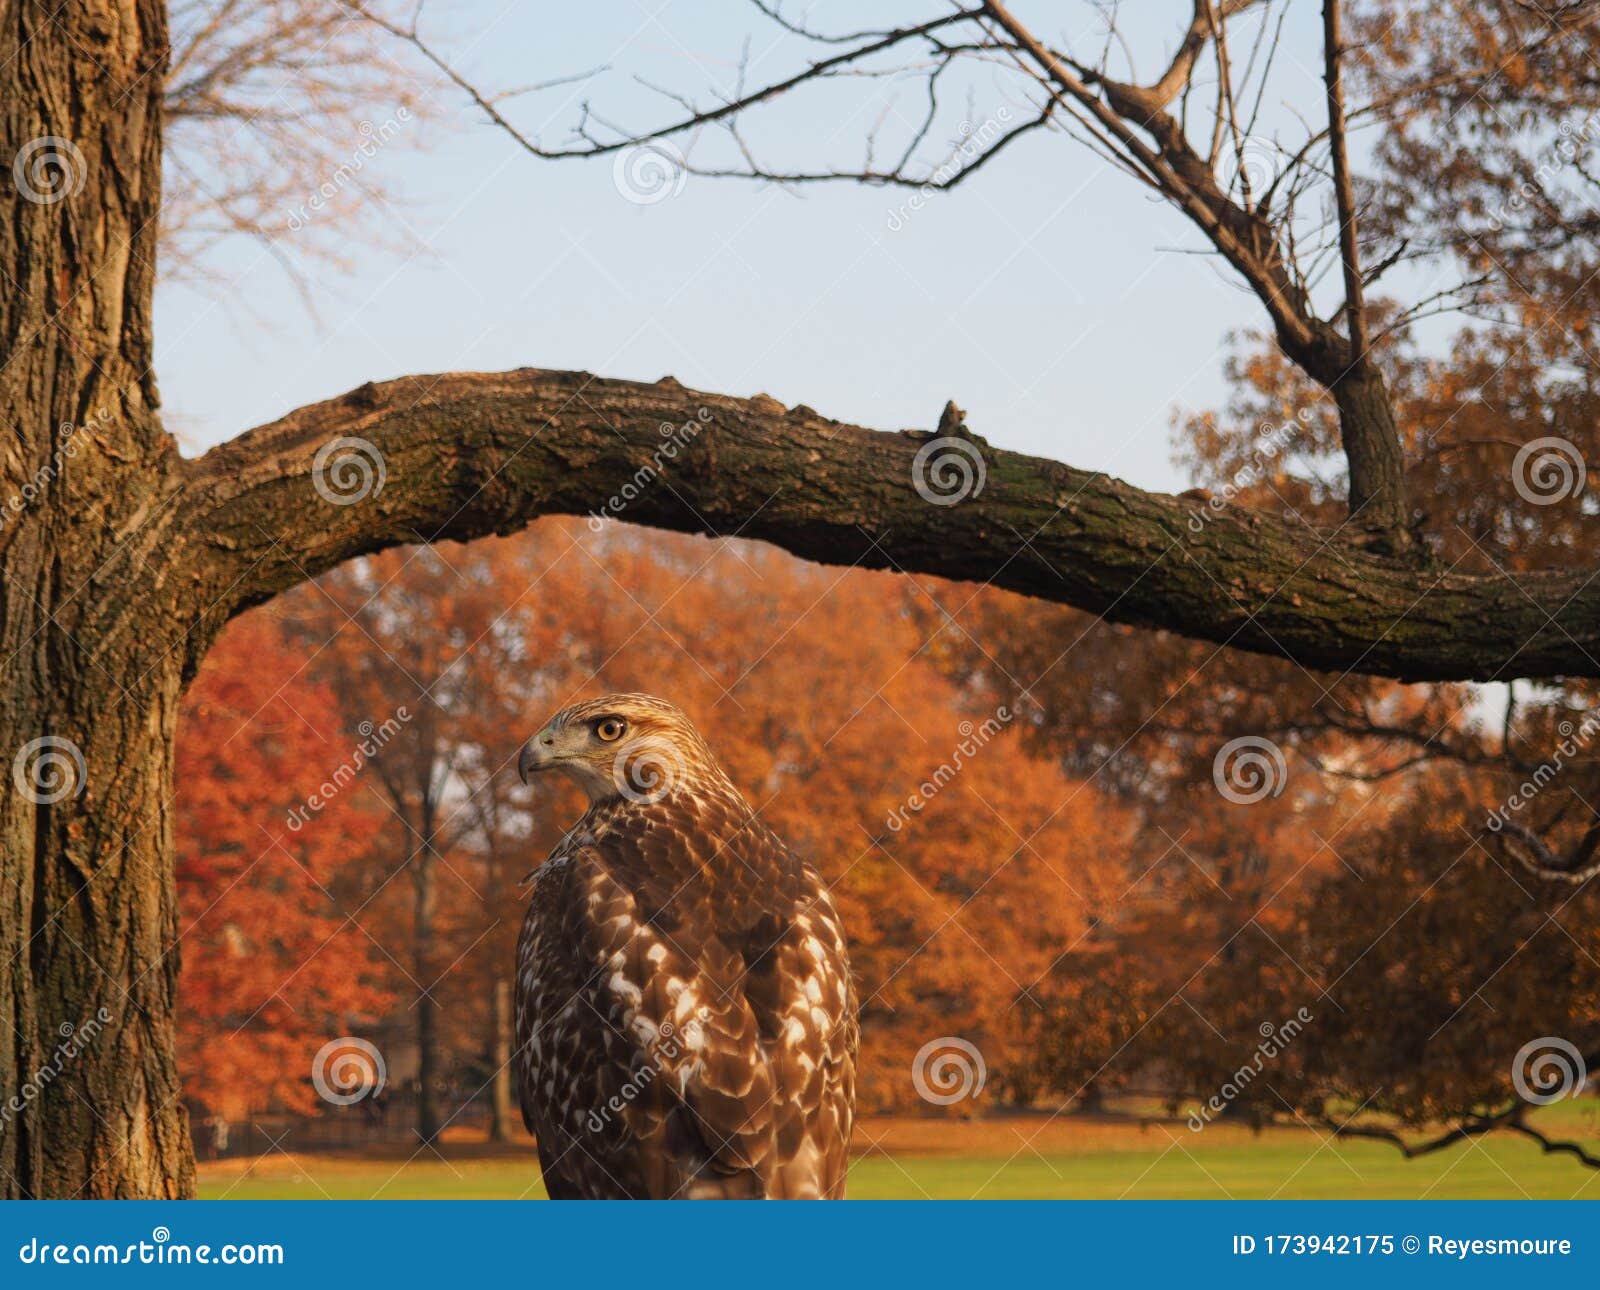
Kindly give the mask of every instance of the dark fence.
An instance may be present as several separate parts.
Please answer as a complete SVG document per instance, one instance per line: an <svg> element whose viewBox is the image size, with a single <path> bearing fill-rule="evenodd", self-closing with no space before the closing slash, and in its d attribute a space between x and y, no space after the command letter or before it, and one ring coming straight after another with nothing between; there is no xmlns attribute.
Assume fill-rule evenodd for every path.
<svg viewBox="0 0 1600 1290"><path fill-rule="evenodd" d="M192 1115L191 1124L197 1155L203 1160L272 1153L351 1149L390 1144L419 1146L417 1097L413 1091L386 1091L376 1100L370 1098L347 1106L330 1106L315 1114L262 1113L241 1121L226 1121L219 1117L199 1113ZM439 1102L441 1120L450 1132L463 1128L486 1132L489 1118L487 1106L479 1099L461 1103L442 1097Z"/></svg>

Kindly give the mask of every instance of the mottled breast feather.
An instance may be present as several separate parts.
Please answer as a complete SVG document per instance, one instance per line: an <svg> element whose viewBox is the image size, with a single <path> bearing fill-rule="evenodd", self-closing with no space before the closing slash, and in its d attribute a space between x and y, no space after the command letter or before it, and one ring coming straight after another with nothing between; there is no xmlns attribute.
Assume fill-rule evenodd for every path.
<svg viewBox="0 0 1600 1290"><path fill-rule="evenodd" d="M537 1140L547 1190L555 1198L840 1198L844 1193L854 1101L857 1007L842 927L822 880L760 822L730 785L681 784L652 804L616 799L593 806L538 871L518 945L516 1079L526 1124Z"/></svg>

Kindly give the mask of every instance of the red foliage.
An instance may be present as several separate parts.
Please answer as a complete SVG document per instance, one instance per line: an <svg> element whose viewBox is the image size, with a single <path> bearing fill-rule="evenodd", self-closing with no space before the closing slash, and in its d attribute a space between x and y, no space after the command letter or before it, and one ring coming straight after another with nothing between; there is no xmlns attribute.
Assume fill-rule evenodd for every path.
<svg viewBox="0 0 1600 1290"><path fill-rule="evenodd" d="M313 1057L326 1040L348 1033L356 1020L386 1006L387 996L373 985L370 943L326 886L335 869L360 854L372 822L357 793L339 792L314 816L315 826L290 827L290 811L304 808L332 768L350 760L353 750L337 732L329 690L302 676L302 659L284 645L271 616L256 613L234 623L212 651L186 700L177 763L177 828L182 952L180 1046L186 1094L205 1110L237 1118L271 1103L306 1111L317 1105L310 1079Z"/></svg>

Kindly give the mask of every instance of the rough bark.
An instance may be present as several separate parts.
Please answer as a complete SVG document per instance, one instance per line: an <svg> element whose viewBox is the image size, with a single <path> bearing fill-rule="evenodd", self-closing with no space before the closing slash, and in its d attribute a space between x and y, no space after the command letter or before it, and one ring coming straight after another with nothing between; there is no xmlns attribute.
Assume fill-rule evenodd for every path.
<svg viewBox="0 0 1600 1290"><path fill-rule="evenodd" d="M1334 380L1329 387L1340 414L1341 441L1350 474L1348 492L1352 526L1384 536L1390 549L1403 549L1409 542L1413 518L1409 510L1403 461L1398 450L1398 435L1392 404L1382 373L1367 359L1352 363L1348 372Z"/></svg>
<svg viewBox="0 0 1600 1290"><path fill-rule="evenodd" d="M205 643L187 634L194 608L179 577L183 539L168 505L179 483L175 448L157 422L149 358L159 167L159 102L165 46L164 9L156 0L55 6L13 2L0 8L0 148L7 190L0 248L7 281L0 295L0 397L6 416L0 471L0 861L0 1107L0 1190L9 1195L187 1195L193 1188L192 1154L173 1052L177 914L173 877L171 786L173 738L180 686Z"/></svg>
<svg viewBox="0 0 1600 1290"><path fill-rule="evenodd" d="M1600 673L1600 587L1586 571L1477 576L1362 549L1341 535L1268 518L1242 507L1145 492L1103 475L990 447L962 431L934 451L983 462L983 488L950 505L931 505L914 485L915 461L932 434L870 432L765 398L736 399L689 390L669 379L651 385L531 369L496 375L453 374L370 385L239 437L189 464L184 506L196 546L210 552L195 572L215 615L229 614L364 551L437 537L462 539L514 530L539 513L605 514L670 529L763 538L819 562L910 571L971 580L1248 650L1290 657L1309 667L1425 681ZM313 487L313 460L319 448L342 435L365 439L384 459L385 486L354 505L328 506ZM699 426L669 460L661 449L684 426Z"/></svg>

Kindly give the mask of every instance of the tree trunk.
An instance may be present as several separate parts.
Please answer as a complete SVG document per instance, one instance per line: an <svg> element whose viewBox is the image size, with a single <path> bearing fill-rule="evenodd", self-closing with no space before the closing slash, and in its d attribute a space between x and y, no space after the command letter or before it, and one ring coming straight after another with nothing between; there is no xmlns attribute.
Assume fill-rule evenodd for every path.
<svg viewBox="0 0 1600 1290"><path fill-rule="evenodd" d="M178 916L172 869L172 767L174 728L182 689L206 642L185 632L191 616L174 573L182 548L169 505L180 482L176 452L159 425L150 366L150 309L158 205L160 97L166 49L164 8L153 0L117 5L89 2L63 7L16 2L0 10L0 179L14 185L0 229L0 260L9 278L0 298L0 402L6 418L0 467L0 1017L0 1189L8 1196L185 1196L194 1191L192 1152L176 1065L173 1022Z"/></svg>
<svg viewBox="0 0 1600 1290"><path fill-rule="evenodd" d="M1381 548L1399 552L1410 546L1412 517L1409 510L1403 460L1391 401L1383 375L1369 360L1361 360L1329 386L1340 416L1341 438L1349 469L1348 501L1353 526L1385 536Z"/></svg>
<svg viewBox="0 0 1600 1290"><path fill-rule="evenodd" d="M418 1048L418 1134L423 1142L432 1144L438 1136L440 1123L437 1101L437 1008L431 993L434 980L432 970L436 885L431 846L431 818L424 812L422 837L409 867L414 892L413 969L420 995L416 1003L416 1036Z"/></svg>
<svg viewBox="0 0 1600 1290"><path fill-rule="evenodd" d="M513 1112L512 1107L511 1068L513 1023L512 984L508 978L498 977L494 983L491 1017L490 1061L494 1072L491 1081L490 1118L488 1135L490 1142L504 1142L510 1139Z"/></svg>
<svg viewBox="0 0 1600 1290"><path fill-rule="evenodd" d="M54 702L24 718L13 706L4 724L7 746L24 748L10 783L6 823L7 851L31 857L27 865L6 865L7 901L4 936L14 1040L5 1069L18 1077L5 1092L22 1096L26 1109L0 1132L0 1158L10 1194L30 1196L177 1197L192 1194L194 1182L189 1132L174 1051L178 915L173 875L172 790L173 738L181 686L177 665L158 665L132 698L119 693L110 676L58 674L51 682ZM111 661L112 675L125 674L119 659Z"/></svg>

